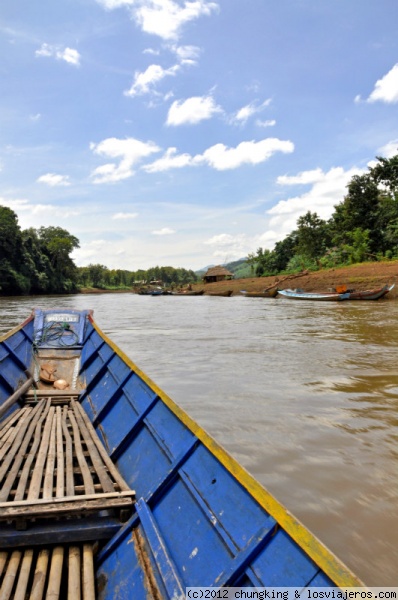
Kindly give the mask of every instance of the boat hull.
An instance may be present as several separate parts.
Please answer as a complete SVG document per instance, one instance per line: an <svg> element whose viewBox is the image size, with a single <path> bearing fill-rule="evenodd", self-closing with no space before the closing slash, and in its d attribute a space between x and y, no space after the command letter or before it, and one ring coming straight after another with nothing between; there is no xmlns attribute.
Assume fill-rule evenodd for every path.
<svg viewBox="0 0 398 600"><path fill-rule="evenodd" d="M73 348L79 367L73 384L78 396L73 409L84 418L100 441L128 489L134 489L136 500L127 521L118 524L108 519L96 528L102 535L94 565L98 598L130 598L147 599L149 585L158 598L184 598L186 586L244 586L355 587L363 585L344 565L213 439L155 384L100 330L89 312L60 311L60 345L43 350L57 357L57 368L61 370L63 357L70 362L70 340L77 343ZM48 314L41 312L0 340L0 410L5 407L0 424L16 418L24 408L24 396L8 405L10 394L19 389L27 377L25 369L36 369L31 350L41 345ZM52 528L52 538L69 544L92 540L94 523L86 515L74 529L69 520L49 520L45 525ZM31 544L43 543L43 533L33 521L26 540ZM25 532L12 535L6 531L8 548L24 547ZM39 392L53 394L46 383L39 382ZM4 546L5 530L0 528L0 547ZM57 310L52 310L50 318L57 318ZM45 324L37 329L37 322Z"/></svg>
<svg viewBox="0 0 398 600"><path fill-rule="evenodd" d="M289 290L278 290L278 294L283 297L296 300L300 300L321 301L323 302L328 301L340 301L349 299L349 293L335 293L331 292L319 293L309 293L299 291Z"/></svg>
<svg viewBox="0 0 398 600"><path fill-rule="evenodd" d="M393 285L389 286L387 285L381 288L371 290L357 291L350 292L349 300L378 300L386 296L395 286Z"/></svg>
<svg viewBox="0 0 398 600"><path fill-rule="evenodd" d="M272 298L276 297L278 293L278 289L276 288L272 288L272 289L261 292L250 292L242 290L241 289L241 294L245 296L246 297L255 298L253 297L260 298Z"/></svg>

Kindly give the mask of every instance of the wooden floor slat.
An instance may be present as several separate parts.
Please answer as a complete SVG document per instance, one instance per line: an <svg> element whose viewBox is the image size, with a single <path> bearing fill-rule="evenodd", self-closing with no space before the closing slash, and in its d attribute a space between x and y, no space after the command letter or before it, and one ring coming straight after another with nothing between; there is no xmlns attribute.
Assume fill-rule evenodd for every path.
<svg viewBox="0 0 398 600"><path fill-rule="evenodd" d="M113 463L81 405L72 398L65 406L54 405L50 397L43 396L36 405L19 409L20 419L14 418L8 421L9 428L4 437L4 443L0 451L0 504L9 503L15 507L22 501L34 504L38 500L51 500L74 497L81 504L82 498L98 494L104 498L106 493L114 499L119 492L132 492ZM109 507L116 507L119 503L112 500ZM90 509L96 503L90 503Z"/></svg>
<svg viewBox="0 0 398 600"><path fill-rule="evenodd" d="M83 544L57 545L42 549L36 548L29 548L7 552L0 552L0 600L55 600L61 598L69 600L95 600L94 555L94 546L91 542Z"/></svg>
<svg viewBox="0 0 398 600"><path fill-rule="evenodd" d="M87 525L104 516L117 522L117 516L121 510L133 508L134 494L117 470L78 399L78 394L28 393L28 402L6 419L0 431L0 522L8 528L17 526L19 546L15 543L9 551L0 551L0 600L38 600L64 598L70 600L95 600L94 554L92 541L80 542L94 538L70 535L62 545L25 547L21 546L25 527L45 520L60 525L63 519L72 520L93 517Z"/></svg>

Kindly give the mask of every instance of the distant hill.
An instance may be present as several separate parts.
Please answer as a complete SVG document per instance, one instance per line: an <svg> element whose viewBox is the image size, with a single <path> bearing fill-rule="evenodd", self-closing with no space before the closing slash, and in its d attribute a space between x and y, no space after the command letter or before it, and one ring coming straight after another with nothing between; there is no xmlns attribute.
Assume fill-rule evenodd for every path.
<svg viewBox="0 0 398 600"><path fill-rule="evenodd" d="M233 273L236 279L253 277L253 274L250 265L247 265L246 258L242 258L232 262L221 265ZM198 277L203 277L207 270L216 265L209 265L195 272Z"/></svg>

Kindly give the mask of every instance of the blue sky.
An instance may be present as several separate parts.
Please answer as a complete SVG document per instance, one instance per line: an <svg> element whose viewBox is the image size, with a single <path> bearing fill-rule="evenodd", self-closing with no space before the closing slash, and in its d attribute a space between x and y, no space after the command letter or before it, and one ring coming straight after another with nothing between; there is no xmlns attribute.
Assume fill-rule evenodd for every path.
<svg viewBox="0 0 398 600"><path fill-rule="evenodd" d="M195 269L238 259L261 247L270 249L296 226L297 217L310 210L327 219L344 196L347 184L353 175L364 172L377 155L392 156L398 152L398 2L394 0L60 0L13 0L0 7L1 88L0 101L0 203L16 211L21 227L62 226L79 239L81 247L73 255L78 266L99 262L109 268L144 269L157 265Z"/></svg>

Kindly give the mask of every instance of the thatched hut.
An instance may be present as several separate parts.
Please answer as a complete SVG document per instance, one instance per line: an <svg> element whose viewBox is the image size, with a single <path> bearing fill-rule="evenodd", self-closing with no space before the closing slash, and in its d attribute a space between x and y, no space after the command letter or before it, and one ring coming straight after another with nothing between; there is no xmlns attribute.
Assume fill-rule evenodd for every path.
<svg viewBox="0 0 398 600"><path fill-rule="evenodd" d="M222 266L216 266L209 268L203 278L205 283L209 283L227 280L233 279L234 275L229 270Z"/></svg>

